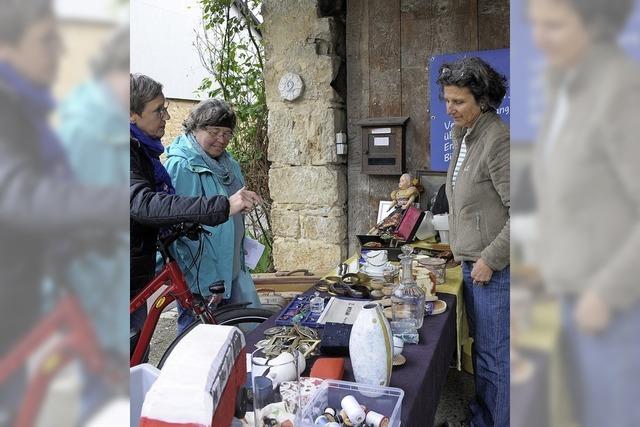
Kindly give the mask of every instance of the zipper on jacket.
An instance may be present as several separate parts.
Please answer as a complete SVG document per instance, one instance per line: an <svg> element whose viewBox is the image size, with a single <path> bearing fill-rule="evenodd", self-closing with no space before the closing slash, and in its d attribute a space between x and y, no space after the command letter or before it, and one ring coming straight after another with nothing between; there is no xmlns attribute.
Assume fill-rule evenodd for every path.
<svg viewBox="0 0 640 427"><path fill-rule="evenodd" d="M476 230L479 231L480 231L480 217L479 213L476 213Z"/></svg>

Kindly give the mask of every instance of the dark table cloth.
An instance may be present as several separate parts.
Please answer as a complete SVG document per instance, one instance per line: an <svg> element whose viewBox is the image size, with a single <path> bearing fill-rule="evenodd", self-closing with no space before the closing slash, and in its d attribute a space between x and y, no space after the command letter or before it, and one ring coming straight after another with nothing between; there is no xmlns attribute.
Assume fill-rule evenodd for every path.
<svg viewBox="0 0 640 427"><path fill-rule="evenodd" d="M420 340L419 344L405 344L403 354L407 360L404 365L393 369L390 386L402 389L405 393L403 398L401 420L403 427L428 427L433 425L435 415L441 392L447 377L447 372L455 354L456 346L456 296L439 292L438 298L446 302L447 308L443 314L425 317L423 325L419 332ZM260 325L246 337L247 351L249 353L255 350L255 343L264 338L263 332L268 328L274 326L278 313ZM343 380L348 381L355 381L348 357ZM307 375L313 360L307 360L307 371L302 375Z"/></svg>
<svg viewBox="0 0 640 427"><path fill-rule="evenodd" d="M524 358L533 363L534 369L533 374L525 382L518 384L512 382L510 395L511 409L511 426L516 427L548 427L550 418L549 415L549 354L530 350L524 351L520 350Z"/></svg>

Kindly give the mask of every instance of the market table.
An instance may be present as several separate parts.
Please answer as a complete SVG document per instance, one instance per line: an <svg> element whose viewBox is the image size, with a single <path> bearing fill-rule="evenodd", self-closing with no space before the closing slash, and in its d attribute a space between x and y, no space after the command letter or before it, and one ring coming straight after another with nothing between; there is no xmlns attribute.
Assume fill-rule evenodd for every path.
<svg viewBox="0 0 640 427"><path fill-rule="evenodd" d="M414 426L427 427L433 425L436 411L442 389L446 381L448 369L455 354L457 346L456 317L456 295L444 293L438 293L438 297L446 302L447 308L443 314L425 317L423 326L419 331L420 340L418 344L406 344L403 353L407 360L405 365L393 368L390 386L399 388L405 391L402 407L401 421L403 426L409 427ZM267 320L246 336L247 352L255 350L255 343L264 338L264 331L268 328L274 326L279 313ZM343 380L354 381L353 372L348 357ZM307 363L307 371L302 375L307 375L313 360L309 359ZM305 293L312 293L311 289Z"/></svg>

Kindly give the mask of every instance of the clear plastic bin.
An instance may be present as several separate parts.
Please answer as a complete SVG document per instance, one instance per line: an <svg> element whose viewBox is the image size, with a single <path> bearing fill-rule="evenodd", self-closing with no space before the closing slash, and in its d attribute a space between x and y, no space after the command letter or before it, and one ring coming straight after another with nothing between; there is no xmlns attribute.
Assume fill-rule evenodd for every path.
<svg viewBox="0 0 640 427"><path fill-rule="evenodd" d="M151 364L145 363L130 368L130 427L138 427L143 403L145 397L151 386L156 380L161 372Z"/></svg>
<svg viewBox="0 0 640 427"><path fill-rule="evenodd" d="M373 386L344 381L332 380L325 380L301 412L301 421L300 423L302 427L313 427L315 418L323 414L325 409L329 407L339 410L342 398L348 395L353 395L359 403L364 405L369 409L389 417L389 427L399 427L401 423L401 407L404 394L403 390L398 388Z"/></svg>

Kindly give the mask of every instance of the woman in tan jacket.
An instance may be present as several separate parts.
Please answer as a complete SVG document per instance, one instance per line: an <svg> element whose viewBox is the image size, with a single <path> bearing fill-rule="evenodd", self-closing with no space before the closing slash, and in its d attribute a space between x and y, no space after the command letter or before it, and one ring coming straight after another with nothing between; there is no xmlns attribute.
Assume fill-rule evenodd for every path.
<svg viewBox="0 0 640 427"><path fill-rule="evenodd" d="M449 222L451 230L451 248L455 258L462 262L464 281L464 296L470 333L474 340L472 357L475 375L476 397L470 407L472 415L471 424L478 427L509 426L509 302L510 280L509 216L510 200L510 160L509 129L495 113L506 93L506 79L481 59L473 57L441 66L438 82L442 88L448 114L454 120L453 137L455 149L447 175L446 191L449 203Z"/></svg>

